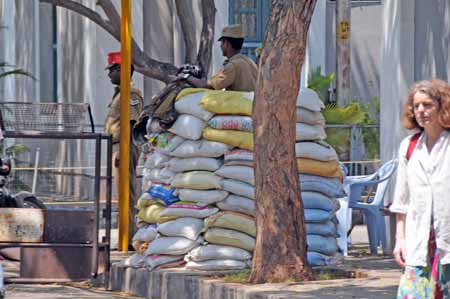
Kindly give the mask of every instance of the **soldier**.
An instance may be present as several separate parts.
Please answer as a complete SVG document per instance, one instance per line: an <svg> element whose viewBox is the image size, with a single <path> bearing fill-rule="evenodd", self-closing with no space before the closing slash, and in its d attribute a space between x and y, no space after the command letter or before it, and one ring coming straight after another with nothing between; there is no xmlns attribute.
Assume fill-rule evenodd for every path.
<svg viewBox="0 0 450 299"><path fill-rule="evenodd" d="M210 80L200 79L184 75L181 79L185 79L192 85L196 87L209 88L220 90L222 89L238 91L255 91L257 76L257 66L251 59L244 55L240 54L244 41L244 36L242 28L240 25L232 25L223 28L222 33L219 39L223 56L227 57L223 65L223 68L214 76Z"/></svg>
<svg viewBox="0 0 450 299"><path fill-rule="evenodd" d="M113 150L112 159L112 170L118 192L119 186L120 143L120 69L121 59L120 52L108 53L108 67L106 68L109 72L108 75L111 81L111 83L115 85L115 92L108 106L108 111L105 124L105 132L112 135ZM129 232L131 236L135 228L135 206L137 198L136 181L136 167L139 159L140 151L138 147L130 141L130 164L129 168L130 184L130 195ZM131 82L130 113L130 127L132 128L143 108L143 97L141 91ZM133 76L134 68L131 64L131 76Z"/></svg>

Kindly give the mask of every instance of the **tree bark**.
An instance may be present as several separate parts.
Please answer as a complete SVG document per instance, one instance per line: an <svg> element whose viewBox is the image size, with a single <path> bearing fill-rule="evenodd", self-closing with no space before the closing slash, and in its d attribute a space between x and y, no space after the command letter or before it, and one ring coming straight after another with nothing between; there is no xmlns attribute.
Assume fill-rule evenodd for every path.
<svg viewBox="0 0 450 299"><path fill-rule="evenodd" d="M192 2L184 0L175 0L178 18L179 18L181 26L183 32L183 36L185 44L185 62L190 64L194 63L196 55L196 51L195 32L195 22L194 15L192 9Z"/></svg>
<svg viewBox="0 0 450 299"><path fill-rule="evenodd" d="M97 5L99 5L105 13L107 19L104 19L100 14L80 3L72 0L38 0L41 2L49 3L60 7L68 9L82 16L87 18L105 30L120 42L120 17L111 0L97 0ZM132 60L136 71L146 76L168 83L170 80L169 75L175 74L177 69L173 64L157 61L148 56L138 45L134 39L132 41ZM199 61L199 55L202 60L210 61L212 56L212 42L214 26L215 12L214 0L202 0L203 18L203 27L201 35L201 40L197 57L197 61ZM185 33L193 35L196 33L190 29L185 29ZM195 49L195 47L186 45L190 50ZM204 41L203 38L211 38L211 41ZM207 65L206 72L209 70L209 64L205 64ZM190 53L189 56L195 56L195 54ZM209 16L205 19L205 15Z"/></svg>
<svg viewBox="0 0 450 299"><path fill-rule="evenodd" d="M307 33L315 5L316 0L272 0L271 11L268 21L258 73L258 80L255 100L253 109L255 161L257 221L257 237L250 282L259 283L285 281L286 279L309 280L313 277L311 270L307 264L307 249L303 205L301 197L298 172L295 157L295 144L296 100L299 89L301 70L304 61Z"/></svg>
<svg viewBox="0 0 450 299"><path fill-rule="evenodd" d="M214 0L201 0L202 16L202 22L203 22L201 35L200 38L200 43L196 60L196 64L200 66L204 71L206 77L210 68L212 57L212 51L211 51L214 41L214 30L216 9L215 5Z"/></svg>

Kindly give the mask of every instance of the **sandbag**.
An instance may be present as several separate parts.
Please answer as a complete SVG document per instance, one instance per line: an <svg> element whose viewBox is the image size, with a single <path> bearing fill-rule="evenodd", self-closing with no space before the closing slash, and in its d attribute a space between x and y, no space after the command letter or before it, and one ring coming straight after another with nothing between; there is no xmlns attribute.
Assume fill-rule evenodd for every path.
<svg viewBox="0 0 450 299"><path fill-rule="evenodd" d="M253 152L251 151L239 149L233 149L235 150L227 151L224 155L224 161L241 160L249 161L253 161Z"/></svg>
<svg viewBox="0 0 450 299"><path fill-rule="evenodd" d="M142 220L147 223L153 224L156 223L160 223L178 218L176 217L166 217L160 214L165 210L164 206L157 204L153 204L151 205L140 210L139 210L138 214L138 218Z"/></svg>
<svg viewBox="0 0 450 299"><path fill-rule="evenodd" d="M252 185L241 182L236 180L230 179L223 179L222 182L222 189L231 193L241 196L253 199L255 199L255 189Z"/></svg>
<svg viewBox="0 0 450 299"><path fill-rule="evenodd" d="M255 181L254 168L250 167L242 166L222 166L221 168L216 171L215 170L215 174L225 178L237 180L254 186L255 185Z"/></svg>
<svg viewBox="0 0 450 299"><path fill-rule="evenodd" d="M181 173L177 174L173 179L171 185L176 188L184 188L201 190L216 189L221 189L221 180L223 179L211 172L205 171L191 171L193 172Z"/></svg>
<svg viewBox="0 0 450 299"><path fill-rule="evenodd" d="M217 227L235 230L245 233L251 236L256 237L256 225L254 217L251 217L247 215L234 212L228 212L221 212L211 216L205 219L204 222L205 227L209 228L212 227Z"/></svg>
<svg viewBox="0 0 450 299"><path fill-rule="evenodd" d="M179 199L175 194L176 189L170 186L158 185L152 185L152 187L147 191L153 199L165 205L166 206L168 206L175 202L179 201Z"/></svg>
<svg viewBox="0 0 450 299"><path fill-rule="evenodd" d="M220 130L214 129L210 127L206 127L203 131L203 138L212 141L221 142L234 147L238 147L243 149L252 150L253 148L253 133L249 132L228 130Z"/></svg>
<svg viewBox="0 0 450 299"><path fill-rule="evenodd" d="M330 257L320 253L316 252L312 252L308 251L307 254L308 265L315 267L316 266L328 266L332 265L336 263L336 258L334 257Z"/></svg>
<svg viewBox="0 0 450 299"><path fill-rule="evenodd" d="M227 191L219 190L204 190L184 189L177 189L177 193L180 200L187 201L196 202L198 205L203 206L215 203L221 201L227 197L229 193Z"/></svg>
<svg viewBox="0 0 450 299"><path fill-rule="evenodd" d="M192 250L186 255L185 260L188 261L194 261L217 260L224 260L228 259L237 260L249 260L253 257L251 253L243 249L235 247L209 244L205 246L200 246Z"/></svg>
<svg viewBox="0 0 450 299"><path fill-rule="evenodd" d="M251 252L253 252L255 245L256 239L244 233L232 230L219 228L209 228L205 233L204 237L207 242L214 244L230 246L241 248Z"/></svg>
<svg viewBox="0 0 450 299"><path fill-rule="evenodd" d="M146 266L147 266L147 270L151 271L159 267L159 266L183 260L184 256L185 255L150 255L145 258Z"/></svg>
<svg viewBox="0 0 450 299"><path fill-rule="evenodd" d="M180 237L160 237L151 242L146 252L146 255L164 254L165 255L183 255L185 254L194 248L199 246L203 241L202 237L196 240L191 240L186 238Z"/></svg>
<svg viewBox="0 0 450 299"><path fill-rule="evenodd" d="M307 158L315 160L324 161L333 161L333 160L337 161L338 157L336 152L331 146L324 142L309 142L305 141L296 143L295 147L296 157L299 158Z"/></svg>
<svg viewBox="0 0 450 299"><path fill-rule="evenodd" d="M139 211L140 210L149 206L156 203L156 202L147 191L146 191L142 193L137 202L136 207Z"/></svg>
<svg viewBox="0 0 450 299"><path fill-rule="evenodd" d="M224 130L235 130L242 131L253 132L252 118L247 116L241 116L227 115L225 116L216 116L208 121L208 126L209 126L215 129Z"/></svg>
<svg viewBox="0 0 450 299"><path fill-rule="evenodd" d="M136 240L134 241L132 241L132 246L133 248L136 252L137 253L144 255L146 250L147 250L149 242L138 241Z"/></svg>
<svg viewBox="0 0 450 299"><path fill-rule="evenodd" d="M311 251L320 253L324 254L328 256L332 256L336 254L338 252L338 248L336 238L332 237L324 237L317 235L307 235L307 239L308 251Z"/></svg>
<svg viewBox="0 0 450 299"><path fill-rule="evenodd" d="M145 260L145 256L139 253L136 253L132 255L123 260L116 264L119 267L129 267L137 269L140 268L145 268L146 265Z"/></svg>
<svg viewBox="0 0 450 299"><path fill-rule="evenodd" d="M205 93L206 92L196 92L198 93L193 93L180 97L180 99L177 95L177 100L175 103L175 108L178 113L183 114L187 114L192 115L204 121L208 121L214 114L202 108L199 104Z"/></svg>
<svg viewBox="0 0 450 299"><path fill-rule="evenodd" d="M154 146L156 150L163 154L168 154L173 151L185 141L185 139L179 136L172 134L168 132L165 132L160 134L156 137L154 142Z"/></svg>
<svg viewBox="0 0 450 299"><path fill-rule="evenodd" d="M186 114L181 114L177 119L170 129L168 131L174 134L182 137L186 139L197 140L201 138L203 129L206 127L206 122L194 116Z"/></svg>
<svg viewBox="0 0 450 299"><path fill-rule="evenodd" d="M323 126L315 125L310 125L302 123L296 123L296 141L303 141L318 140L322 140L326 138L327 136Z"/></svg>
<svg viewBox="0 0 450 299"><path fill-rule="evenodd" d="M157 236L158 231L157 233L156 225L146 225L146 226L139 228L135 234L134 235L132 241L149 242L154 240Z"/></svg>
<svg viewBox="0 0 450 299"><path fill-rule="evenodd" d="M243 213L252 216L256 216L256 208L255 201L251 199L244 197L234 195L230 195L224 200L216 203L217 207L221 210L226 211L232 211L240 213Z"/></svg>
<svg viewBox="0 0 450 299"><path fill-rule="evenodd" d="M301 195L305 209L319 209L329 211L335 211L339 208L339 203L334 199L330 198L326 196L321 193L308 191L303 191L302 190Z"/></svg>
<svg viewBox="0 0 450 299"><path fill-rule="evenodd" d="M204 226L203 220L197 218L187 217L183 217L175 220L166 222L158 226L158 231L165 236L174 237L182 237L193 240L196 240L200 234Z"/></svg>
<svg viewBox="0 0 450 299"><path fill-rule="evenodd" d="M147 178L154 183L164 184L168 185L176 174L176 173L166 168L155 168L149 171Z"/></svg>
<svg viewBox="0 0 450 299"><path fill-rule="evenodd" d="M335 214L331 211L327 211L318 209L304 209L304 215L306 224L307 223L324 223L328 221L331 221L334 215Z"/></svg>
<svg viewBox="0 0 450 299"><path fill-rule="evenodd" d="M319 112L325 107L323 102L320 99L317 93L313 90L309 88L301 88L297 97L296 104L297 107L301 107L309 110Z"/></svg>
<svg viewBox="0 0 450 299"><path fill-rule="evenodd" d="M255 166L253 161L237 160L230 160L232 161L228 161L223 164L225 166L244 166L254 168Z"/></svg>
<svg viewBox="0 0 450 299"><path fill-rule="evenodd" d="M186 265L186 269L190 270L209 271L235 270L242 270L250 267L250 264L243 261L235 260L209 260L205 261L189 261Z"/></svg>
<svg viewBox="0 0 450 299"><path fill-rule="evenodd" d="M191 141L193 140L186 140L173 151L168 154L175 157L181 157L185 158L192 157L218 157L223 156L225 152L229 151L231 147L223 143L205 140Z"/></svg>
<svg viewBox="0 0 450 299"><path fill-rule="evenodd" d="M253 92L222 91L210 91L205 93L205 94L200 102L200 106L206 110L213 113L218 114L228 114L243 115L252 116L252 109L254 94Z"/></svg>
<svg viewBox="0 0 450 299"><path fill-rule="evenodd" d="M339 178L331 178L319 176L303 174L299 175L301 187L301 191L312 191L319 192L329 197L334 198L339 198L347 196L344 191L343 186Z"/></svg>
<svg viewBox="0 0 450 299"><path fill-rule="evenodd" d="M337 237L337 228L336 224L331 221L327 221L329 222L321 223L307 223L306 226L306 230L307 234L311 234L320 235L326 237Z"/></svg>
<svg viewBox="0 0 450 299"><path fill-rule="evenodd" d="M299 107L296 110L296 122L308 124L312 125L316 125L325 126L325 119L322 113L309 110Z"/></svg>
<svg viewBox="0 0 450 299"><path fill-rule="evenodd" d="M170 156L164 154L157 150L155 150L152 154L148 155L143 167L145 168L143 169L163 168L166 162L170 160Z"/></svg>
<svg viewBox="0 0 450 299"><path fill-rule="evenodd" d="M183 172L197 170L214 171L220 168L222 164L221 160L213 158L204 157L182 158L178 158L176 157L169 160L167 164L168 169L174 172Z"/></svg>
<svg viewBox="0 0 450 299"><path fill-rule="evenodd" d="M163 211L161 212L161 216L182 217L183 217L206 218L218 212L218 209L216 208L200 207L195 205L181 204L174 204L167 208Z"/></svg>
<svg viewBox="0 0 450 299"><path fill-rule="evenodd" d="M298 171L303 174L307 174L319 176L330 177L334 177L342 179L342 172L338 161L320 161L304 158L297 158L297 163Z"/></svg>

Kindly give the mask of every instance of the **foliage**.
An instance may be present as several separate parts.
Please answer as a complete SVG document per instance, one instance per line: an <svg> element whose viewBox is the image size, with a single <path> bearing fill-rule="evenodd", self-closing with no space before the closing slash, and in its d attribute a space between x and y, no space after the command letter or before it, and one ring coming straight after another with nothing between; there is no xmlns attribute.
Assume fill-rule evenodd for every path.
<svg viewBox="0 0 450 299"><path fill-rule="evenodd" d="M0 75L0 79L4 78L8 76L17 75L21 75L32 78L34 80L36 80L36 78L30 73L24 70L19 68L15 68L15 66L14 65L10 65L4 62L0 62L0 71L1 69ZM11 70L6 70L9 68L14 68Z"/></svg>
<svg viewBox="0 0 450 299"><path fill-rule="evenodd" d="M235 273L229 274L224 276L223 279L225 282L236 283L247 283L249 279L251 271L252 270L248 269Z"/></svg>
<svg viewBox="0 0 450 299"><path fill-rule="evenodd" d="M7 156L14 157L19 155L23 153L30 152L30 149L26 146L22 144L15 144L8 147L6 147L5 152ZM0 151L2 154L3 150L3 146L4 145L0 144Z"/></svg>
<svg viewBox="0 0 450 299"><path fill-rule="evenodd" d="M333 73L323 76L321 73L321 68L319 65L316 69L311 71L308 77L308 88L312 89L317 92L320 98L323 102L326 102L328 91L328 89L335 78L335 74Z"/></svg>

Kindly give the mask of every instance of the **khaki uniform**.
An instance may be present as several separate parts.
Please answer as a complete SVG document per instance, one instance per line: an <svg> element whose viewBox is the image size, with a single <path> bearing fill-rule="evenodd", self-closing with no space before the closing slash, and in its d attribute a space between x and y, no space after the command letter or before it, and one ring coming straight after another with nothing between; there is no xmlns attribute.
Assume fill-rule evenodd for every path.
<svg viewBox="0 0 450 299"><path fill-rule="evenodd" d="M119 168L115 161L120 159L120 91L118 88L116 92L108 106L108 112L105 125L105 132L112 135L113 148L112 161L112 171L116 186L117 194L119 187ZM137 201L136 178L136 169L139 158L140 152L139 148L133 144L130 139L130 164L129 168L130 184L130 212L129 216L130 230L131 237L135 229L135 224L134 215L136 215L135 210L135 206ZM130 121L132 124L137 121L138 118L143 109L143 96L139 89L131 85L130 112Z"/></svg>
<svg viewBox="0 0 450 299"><path fill-rule="evenodd" d="M208 86L209 86L216 90L227 89L225 90L242 91L255 91L256 87L257 73L257 67L255 63L249 58L241 54L236 54L229 59L224 63L224 67L212 78L208 82Z"/></svg>

